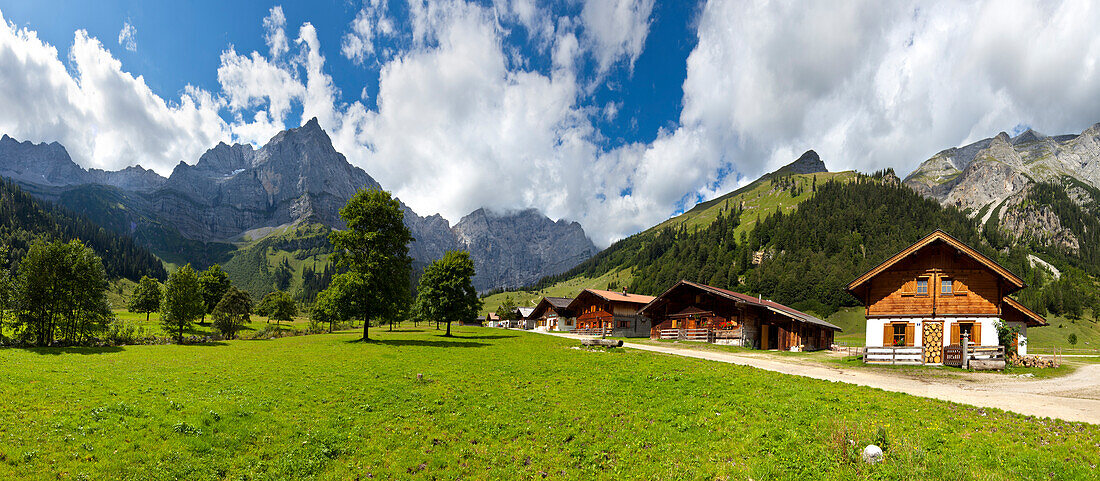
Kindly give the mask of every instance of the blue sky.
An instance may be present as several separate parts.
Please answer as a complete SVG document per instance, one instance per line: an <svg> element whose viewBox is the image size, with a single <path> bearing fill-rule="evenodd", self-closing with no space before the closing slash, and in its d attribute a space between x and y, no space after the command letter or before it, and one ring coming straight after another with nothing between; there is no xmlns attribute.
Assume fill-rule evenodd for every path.
<svg viewBox="0 0 1100 481"><path fill-rule="evenodd" d="M314 24L327 60L327 70L343 96L356 101L366 89L367 96L363 103L369 108L376 108L380 62L356 63L340 54L341 40L360 5L342 0L322 0L307 2L231 1L188 1L185 6L169 2L68 2L48 0L32 2L0 2L0 9L9 22L35 29L44 40L62 48L72 42L73 32L82 29L102 40L129 73L143 76L153 92L165 98L174 98L189 84L208 90L218 90L219 55L231 45L241 52L265 50L263 19L276 3L283 9L288 25ZM599 109L613 102L619 108L615 118L593 117L608 148L632 142L651 142L660 128L675 128L680 111L686 59L696 42L692 22L700 6L697 2L678 1L653 4L645 47L632 66L622 61L600 79L596 79L594 60L588 59L582 77L598 83L582 102ZM550 56L522 25L514 25L505 39L509 47L518 49L526 68L548 74L551 67ZM113 41L126 23L134 26L136 50L132 51ZM563 1L555 10L560 14L580 14L581 4ZM398 2L389 2L396 23L407 22L407 13ZM408 39L386 39L375 48L403 48Z"/></svg>
<svg viewBox="0 0 1100 481"><path fill-rule="evenodd" d="M831 170L893 168L904 175L937 151L1028 126L1046 133L1078 133L1100 119L1100 70L1087 67L1100 64L1100 6L1083 0L1029 1L776 2L743 0L662 1L648 0L381 0L293 2L0 2L0 131L21 140L61 142L81 166L114 169L139 164L167 176L179 161L191 163L219 141L263 144L274 134L316 116L338 150L422 215L439 213L452 222L481 206L500 211L534 207L555 219L578 220L599 246L629 235L792 161L807 149L816 149Z"/></svg>

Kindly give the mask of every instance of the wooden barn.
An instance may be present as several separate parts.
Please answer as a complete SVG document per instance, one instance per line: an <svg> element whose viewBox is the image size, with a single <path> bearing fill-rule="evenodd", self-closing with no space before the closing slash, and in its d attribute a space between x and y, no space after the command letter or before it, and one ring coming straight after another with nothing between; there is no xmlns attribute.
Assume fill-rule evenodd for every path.
<svg viewBox="0 0 1100 481"><path fill-rule="evenodd" d="M534 309L530 316L535 322L535 330L544 331L572 331L574 328L575 317L569 309L569 305L573 300L573 298L556 297L543 297Z"/></svg>
<svg viewBox="0 0 1100 481"><path fill-rule="evenodd" d="M625 289L621 292L591 289L585 289L569 304L568 309L577 315L575 333L594 335L622 337L647 337L650 331L649 319L639 313L640 309L655 298L650 296L626 293Z"/></svg>
<svg viewBox="0 0 1100 481"><path fill-rule="evenodd" d="M1023 280L984 255L942 231L937 230L851 282L846 289L866 306L866 359L894 363L957 364L963 338L968 340L967 352L997 353L999 346L997 326L1001 321L1020 330L1016 343L1019 354L1026 354L1027 328L1047 325L1045 319L1007 296L1025 287Z"/></svg>
<svg viewBox="0 0 1100 481"><path fill-rule="evenodd" d="M641 313L652 320L650 337L654 339L674 339L704 341L764 349L792 350L796 351L826 349L832 345L834 333L840 331L839 327L789 307L765 299L688 281L681 281L643 307Z"/></svg>

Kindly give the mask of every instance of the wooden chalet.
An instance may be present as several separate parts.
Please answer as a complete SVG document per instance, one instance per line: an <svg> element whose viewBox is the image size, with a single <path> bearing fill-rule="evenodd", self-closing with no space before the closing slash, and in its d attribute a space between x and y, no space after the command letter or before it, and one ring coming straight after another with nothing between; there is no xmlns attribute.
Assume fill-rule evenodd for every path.
<svg viewBox="0 0 1100 481"><path fill-rule="evenodd" d="M937 230L851 282L846 289L866 306L866 360L902 363L959 365L962 339L968 339L967 352L996 353L999 348L997 325L1001 321L1020 329L1016 348L1021 355L1026 354L1027 327L1047 326L1045 319L1007 296L1025 287L1023 280L984 255L942 231Z"/></svg>
<svg viewBox="0 0 1100 481"><path fill-rule="evenodd" d="M575 332L594 335L622 337L645 337L650 333L649 319L639 314L639 310L655 298L648 296L626 293L625 289L621 292L591 289L584 289L566 308L577 315Z"/></svg>
<svg viewBox="0 0 1100 481"><path fill-rule="evenodd" d="M546 331L572 331L574 327L575 319L573 312L569 309L569 305L573 300L573 298L556 297L543 297L533 310L530 316L535 322L535 330Z"/></svg>
<svg viewBox="0 0 1100 481"><path fill-rule="evenodd" d="M840 331L839 327L815 317L778 303L760 298L693 282L682 280L645 306L640 312L652 320L650 337L654 339L674 339L703 341L764 349L793 350L797 351L827 349L832 345L834 333Z"/></svg>

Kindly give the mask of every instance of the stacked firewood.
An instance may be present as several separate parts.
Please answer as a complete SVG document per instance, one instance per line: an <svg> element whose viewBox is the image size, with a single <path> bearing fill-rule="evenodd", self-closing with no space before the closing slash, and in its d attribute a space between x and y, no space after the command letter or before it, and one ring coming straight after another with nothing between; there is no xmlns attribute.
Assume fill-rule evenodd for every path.
<svg viewBox="0 0 1100 481"><path fill-rule="evenodd" d="M1013 366L1024 367L1051 368L1058 367L1059 364L1053 359L1033 355L1025 356L1021 356L1014 354L1008 358L1008 362Z"/></svg>

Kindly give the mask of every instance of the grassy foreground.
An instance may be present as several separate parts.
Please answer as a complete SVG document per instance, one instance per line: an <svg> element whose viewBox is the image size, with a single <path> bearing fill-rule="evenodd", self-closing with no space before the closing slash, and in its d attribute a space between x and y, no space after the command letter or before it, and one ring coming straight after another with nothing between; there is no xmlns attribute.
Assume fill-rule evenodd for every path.
<svg viewBox="0 0 1100 481"><path fill-rule="evenodd" d="M0 478L61 479L381 479L404 478L441 479L604 479L821 479L1084 479L1097 477L1100 463L1100 426L1038 419L848 385L774 374L756 369L637 351L590 351L575 349L576 341L529 333L477 328L458 328L454 339L442 338L433 330L371 331L379 340L360 344L351 333L187 346L138 346L118 348L0 349ZM872 467L858 461L858 450L868 443L887 441L886 462Z"/></svg>

